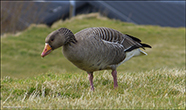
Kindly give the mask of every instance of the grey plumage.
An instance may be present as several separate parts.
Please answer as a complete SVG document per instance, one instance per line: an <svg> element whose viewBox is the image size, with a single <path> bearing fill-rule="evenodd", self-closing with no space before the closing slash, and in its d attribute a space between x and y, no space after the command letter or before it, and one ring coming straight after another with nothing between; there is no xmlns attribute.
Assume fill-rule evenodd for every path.
<svg viewBox="0 0 186 110"><path fill-rule="evenodd" d="M82 30L75 34L72 33L69 29L63 28L57 30L48 35L45 41L48 45L49 44L52 49L55 49L61 46L63 46L63 52L64 56L80 69L84 70L88 73L92 75L89 79L93 90L94 89L92 81L93 77L93 72L96 71L100 70L109 69L113 70L112 74L114 78L115 76L115 71L118 66L124 62L128 60L134 56L137 56L141 54L146 54L146 53L137 48L142 48L147 47L151 48L152 47L147 44L142 44L140 39L134 37L127 34L123 34L120 32L116 30L104 27L95 27L91 28L87 28ZM117 86L117 80L114 79L114 85ZM45 55L42 53L44 58Z"/></svg>
<svg viewBox="0 0 186 110"><path fill-rule="evenodd" d="M91 72L99 70L108 69L112 69L112 70L116 69L117 65L122 62L125 58L126 57L126 53L125 52L133 46L139 47L143 47L142 46L139 42L135 41L131 38L126 35L121 33L118 31L108 28L101 27L97 28L96 27L92 28L88 28L81 31L75 34L75 38L78 42L75 44L71 46L63 46L63 54L74 64L78 67L86 71Z"/></svg>

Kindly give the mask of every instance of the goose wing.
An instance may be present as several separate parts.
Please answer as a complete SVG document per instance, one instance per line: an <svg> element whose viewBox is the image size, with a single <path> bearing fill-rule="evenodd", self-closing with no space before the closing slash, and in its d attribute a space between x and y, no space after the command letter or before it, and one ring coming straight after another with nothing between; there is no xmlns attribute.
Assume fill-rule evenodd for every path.
<svg viewBox="0 0 186 110"><path fill-rule="evenodd" d="M127 34L123 34L120 32L116 30L108 28L102 27L94 27L96 28L92 28L95 35L99 36L104 42L111 43L114 45L118 44L116 45L120 46L122 45L125 52L128 52L140 47L144 49L144 47L148 47L150 48L152 47L147 44L145 44L141 43L141 40L137 38Z"/></svg>

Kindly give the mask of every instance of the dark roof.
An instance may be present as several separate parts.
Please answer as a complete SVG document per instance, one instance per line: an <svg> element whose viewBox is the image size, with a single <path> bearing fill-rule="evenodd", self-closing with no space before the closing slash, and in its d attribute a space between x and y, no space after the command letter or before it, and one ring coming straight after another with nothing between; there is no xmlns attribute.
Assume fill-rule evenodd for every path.
<svg viewBox="0 0 186 110"><path fill-rule="evenodd" d="M130 1L124 2L126 1L117 1L119 2L113 1L99 1L95 2L88 2L92 5L102 11L101 12L101 13L105 13L109 18L113 18L121 20L121 21L130 22L137 24L154 25L164 26L177 27L185 27L185 4L183 3L162 2L158 2L148 1L150 2L140 1L141 2L134 1L128 2Z"/></svg>
<svg viewBox="0 0 186 110"><path fill-rule="evenodd" d="M114 19L118 19L125 22L131 22L136 24L151 25L167 26L172 27L185 27L185 3L183 2L170 2L162 1L164 2L158 1L87 1L89 2L81 1L77 1L76 4L76 15L78 14L94 12L99 12L104 15L110 18ZM69 3L66 9L67 10L59 10L58 14L56 11L56 15L59 15L59 11L62 15L63 12L63 17L61 18L66 19L69 15ZM51 14L48 18L49 19L45 19L45 22L51 21L55 21L56 20L51 20L52 18L54 19L54 15Z"/></svg>

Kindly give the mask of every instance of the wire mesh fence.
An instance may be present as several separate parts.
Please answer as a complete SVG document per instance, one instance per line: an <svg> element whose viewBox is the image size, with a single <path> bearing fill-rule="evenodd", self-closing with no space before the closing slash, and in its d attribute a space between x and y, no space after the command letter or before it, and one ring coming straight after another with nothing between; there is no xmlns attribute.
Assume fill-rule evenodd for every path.
<svg viewBox="0 0 186 110"><path fill-rule="evenodd" d="M19 31L21 31L25 29L32 23L38 24L39 23L43 23L44 21L43 13L45 13L47 6L48 8L50 4L47 2L43 3L33 2L16 2L12 1L8 2L9 1L5 1L1 3L1 35L3 35L5 33L15 33Z"/></svg>

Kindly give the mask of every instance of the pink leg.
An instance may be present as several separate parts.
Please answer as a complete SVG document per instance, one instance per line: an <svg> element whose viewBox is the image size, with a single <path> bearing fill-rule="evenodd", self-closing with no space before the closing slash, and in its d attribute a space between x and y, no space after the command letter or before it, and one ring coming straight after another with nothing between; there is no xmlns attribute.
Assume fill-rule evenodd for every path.
<svg viewBox="0 0 186 110"><path fill-rule="evenodd" d="M91 90L95 91L94 90L93 81L93 73L88 73L89 80L91 88Z"/></svg>
<svg viewBox="0 0 186 110"><path fill-rule="evenodd" d="M112 73L111 73L113 77L114 84L114 88L117 88L118 87L117 80L117 71L116 70L112 70Z"/></svg>

